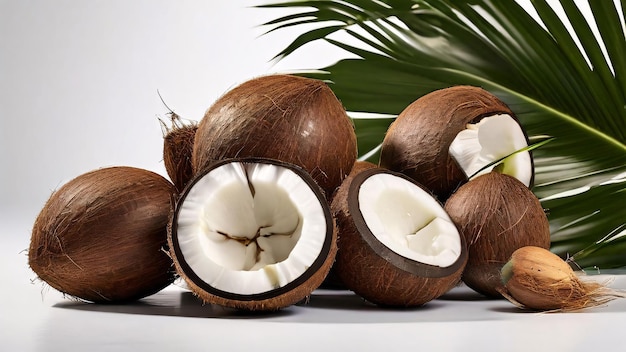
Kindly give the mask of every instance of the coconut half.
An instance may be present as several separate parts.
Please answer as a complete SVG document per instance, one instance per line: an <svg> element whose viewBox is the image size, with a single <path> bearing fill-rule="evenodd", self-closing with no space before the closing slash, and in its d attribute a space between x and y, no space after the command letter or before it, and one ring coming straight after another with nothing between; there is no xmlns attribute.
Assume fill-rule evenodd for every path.
<svg viewBox="0 0 626 352"><path fill-rule="evenodd" d="M172 255L178 271L193 292L206 302L236 308L252 310L271 310L283 308L303 299L319 286L327 275L336 253L336 232L328 204L322 191L308 173L295 165L268 159L230 159L213 165L194 177L179 201L173 219L169 238Z"/></svg>
<svg viewBox="0 0 626 352"><path fill-rule="evenodd" d="M380 168L370 168L352 173L340 188L331 205L339 228L339 250L335 266L337 274L347 287L370 302L384 306L419 306L445 293L458 283L467 259L465 241L441 205L431 194L407 176Z"/></svg>

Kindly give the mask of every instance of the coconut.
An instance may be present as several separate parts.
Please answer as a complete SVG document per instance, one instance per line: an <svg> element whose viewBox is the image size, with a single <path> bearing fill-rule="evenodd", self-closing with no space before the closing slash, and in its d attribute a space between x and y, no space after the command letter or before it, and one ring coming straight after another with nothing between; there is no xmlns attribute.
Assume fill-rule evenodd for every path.
<svg viewBox="0 0 626 352"><path fill-rule="evenodd" d="M490 172L468 182L459 188L446 202L445 209L459 229L468 244L469 259L461 279L472 289L487 296L497 297L501 295L498 290L502 285L499 272L515 250L525 246L535 246L548 249L550 245L550 230L547 217L537 197L521 182L514 177L496 172Z"/></svg>
<svg viewBox="0 0 626 352"><path fill-rule="evenodd" d="M313 79L288 75L268 75L249 80L227 92L212 105L199 123L193 150L193 166L196 173L220 160L238 157L259 157L275 159L298 165L308 171L324 191L328 199L349 172L357 156L356 137L353 125L340 102L324 82Z"/></svg>
<svg viewBox="0 0 626 352"><path fill-rule="evenodd" d="M168 127L167 123L162 122L164 138L163 145L163 159L166 171L168 175L178 191L181 192L192 177L194 173L192 163L192 156L193 148L197 126L196 122L185 123L176 113L170 112L171 123Z"/></svg>
<svg viewBox="0 0 626 352"><path fill-rule="evenodd" d="M360 168L356 167L340 187L330 206L339 229L338 252L334 269L345 286L368 301L381 306L398 307L420 306L444 294L458 283L467 259L467 254L464 240L442 206L432 195L413 180L402 174L364 164Z"/></svg>
<svg viewBox="0 0 626 352"><path fill-rule="evenodd" d="M172 282L175 276L171 260L166 251L168 218L173 209L175 190L173 185L163 177L150 171L129 167L110 167L92 171L78 176L53 193L39 214L34 224L28 253L29 265L39 278L60 292L83 300L102 303L130 301L142 298L157 292Z"/></svg>
<svg viewBox="0 0 626 352"><path fill-rule="evenodd" d="M461 185L471 177L490 172L493 167L489 167L478 173L484 166L528 146L528 139L526 134L515 115L504 102L482 88L469 86L456 86L435 91L421 97L407 107L390 126L382 143L380 166L406 174L423 185L444 201ZM532 183L534 175L532 156L528 150L509 157L504 164L504 172L517 178L529 187Z"/></svg>
<svg viewBox="0 0 626 352"><path fill-rule="evenodd" d="M333 265L331 268L329 273L320 287L320 288L337 290L346 289L346 286L343 284L336 271L336 266ZM361 160L357 160L354 164L351 170L351 174L355 174L363 170L368 169L375 168L378 166L370 162Z"/></svg>
<svg viewBox="0 0 626 352"><path fill-rule="evenodd" d="M206 303L253 311L278 310L303 300L323 282L335 258L337 234L328 203L321 189L306 171L295 165L271 159L257 158L226 159L213 164L194 177L179 200L172 221L169 239L171 255L178 271L191 290Z"/></svg>
<svg viewBox="0 0 626 352"><path fill-rule="evenodd" d="M555 254L546 249L532 246L527 246L518 249L512 254L510 259L501 270L501 277L504 287L500 289L501 293L510 301L521 308L537 310L562 311L570 311L594 307L604 304L614 299L626 296L625 292L608 288L605 283L587 280L582 273L576 273L568 263Z"/></svg>

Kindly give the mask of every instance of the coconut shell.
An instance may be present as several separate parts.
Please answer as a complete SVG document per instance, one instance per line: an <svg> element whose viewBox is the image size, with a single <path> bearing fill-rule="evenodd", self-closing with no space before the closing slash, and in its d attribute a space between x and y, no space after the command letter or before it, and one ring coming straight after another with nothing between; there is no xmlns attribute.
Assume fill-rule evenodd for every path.
<svg viewBox="0 0 626 352"><path fill-rule="evenodd" d="M172 123L171 127L165 127L164 133L163 156L164 165L168 175L178 191L181 192L194 174L192 162L192 156L193 148L197 127L197 123L183 123L178 115L172 113Z"/></svg>
<svg viewBox="0 0 626 352"><path fill-rule="evenodd" d="M517 121L515 115L506 104L489 92L479 87L467 86L456 86L434 91L421 97L405 108L390 126L383 140L380 159L380 166L388 169L406 174L430 190L443 202L461 185L469 180L463 170L449 153L449 147L459 132L464 131L468 123L476 123L484 117L500 114L507 114Z"/></svg>
<svg viewBox="0 0 626 352"><path fill-rule="evenodd" d="M208 110L199 124L195 139L192 162L196 173L217 161L237 157L261 157L279 160L297 165L308 171L329 198L349 172L357 156L356 136L353 125L342 105L331 90L324 82L313 79L288 75L267 75L247 81L231 90L216 101Z"/></svg>
<svg viewBox="0 0 626 352"><path fill-rule="evenodd" d="M548 219L537 197L521 182L513 177L495 172L490 172L474 179L461 186L446 202L445 209L456 224L468 244L469 259L462 277L467 286L487 296L497 297L501 296L498 289L502 287L500 272L503 266L517 249L526 246L535 246L547 249L550 245L550 231Z"/></svg>
<svg viewBox="0 0 626 352"><path fill-rule="evenodd" d="M167 225L173 206L176 191L171 183L160 175L146 170L129 167L112 167L95 170L81 175L70 181L53 193L39 214L34 224L28 253L29 265L39 278L60 292L88 301L104 303L130 301L142 298L157 292L171 283L175 277L171 259L167 253Z"/></svg>
<svg viewBox="0 0 626 352"><path fill-rule="evenodd" d="M389 173L413 182L404 175L379 168L375 168L362 163L360 168L355 167L338 190L331 204L331 210L336 220L339 233L337 258L333 269L343 284L349 289L366 300L380 306L391 307L411 307L420 306L443 295L458 284L467 259L464 241L462 252L456 262L449 267L442 268L414 261L398 255L378 241L368 229L358 209L358 187L370 175L382 172Z"/></svg>
<svg viewBox="0 0 626 352"><path fill-rule="evenodd" d="M333 265L330 270L330 271L321 286L321 288L338 290L339 289L346 289L346 287L341 280L339 276L336 271L336 266ZM351 174L355 174L361 171L368 169L376 168L378 166L370 162L358 160L354 164L351 170Z"/></svg>

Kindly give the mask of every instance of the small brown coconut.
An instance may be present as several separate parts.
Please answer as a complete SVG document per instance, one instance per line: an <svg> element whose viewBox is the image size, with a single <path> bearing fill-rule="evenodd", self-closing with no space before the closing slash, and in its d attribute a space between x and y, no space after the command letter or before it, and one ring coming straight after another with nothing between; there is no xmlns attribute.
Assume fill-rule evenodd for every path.
<svg viewBox="0 0 626 352"><path fill-rule="evenodd" d="M272 311L282 309L306 299L325 279L335 258L337 250L337 232L328 203L321 189L307 172L296 165L265 158L225 159L212 164L194 177L179 199L172 221L169 237L170 251L178 272L192 292L205 302L248 311Z"/></svg>
<svg viewBox="0 0 626 352"><path fill-rule="evenodd" d="M614 299L626 297L626 293L609 288L605 283L583 280L584 276L579 276L568 263L555 254L544 248L531 246L527 246L518 249L512 255L510 259L501 270L501 277L504 287L500 288L502 295L514 304L522 308L545 311L571 311L594 307L605 304Z"/></svg>
<svg viewBox="0 0 626 352"><path fill-rule="evenodd" d="M472 175L490 162L497 160L527 146L528 138L511 109L493 94L479 87L467 86L455 86L434 91L419 98L402 111L389 128L383 140L379 166L403 173L416 180L430 190L443 202ZM531 186L534 176L532 158L529 152L522 152L508 160L507 172L521 179L526 185ZM490 172L489 167L482 172Z"/></svg>
<svg viewBox="0 0 626 352"><path fill-rule="evenodd" d="M330 206L339 230L337 258L333 268L344 285L366 300L380 306L389 307L411 307L420 306L442 295L458 284L467 260L467 254L464 240L439 203L432 195L413 180L402 174L379 168L367 163L362 163L355 167L338 190Z"/></svg>
<svg viewBox="0 0 626 352"><path fill-rule="evenodd" d="M445 209L456 224L468 243L469 259L462 277L467 286L484 295L494 297L500 297L499 289L502 285L499 272L515 250L525 246L535 246L548 249L550 245L550 231L548 219L538 199L525 185L515 178L495 171L480 176L461 186L446 202Z"/></svg>
<svg viewBox="0 0 626 352"><path fill-rule="evenodd" d="M328 86L323 81L296 76L276 74L251 79L232 89L216 101L208 110L199 124L195 139L193 154L193 166L196 173L219 160L238 157L261 157L285 161L299 166L308 171L324 191L329 199L334 191L349 172L357 156L356 136L353 125L342 105Z"/></svg>
<svg viewBox="0 0 626 352"><path fill-rule="evenodd" d="M102 303L122 302L136 300L157 292L171 283L175 277L172 261L167 252L167 224L174 205L175 193L174 186L162 176L147 170L124 166L99 169L78 176L53 193L39 214L34 224L28 253L29 265L41 280L62 293L87 301Z"/></svg>
<svg viewBox="0 0 626 352"><path fill-rule="evenodd" d="M169 125L162 121L164 138L163 151L163 161L168 175L178 191L181 192L192 177L194 173L192 163L192 155L195 136L197 129L197 123L193 122L186 123L176 114L172 112L170 114L171 124Z"/></svg>

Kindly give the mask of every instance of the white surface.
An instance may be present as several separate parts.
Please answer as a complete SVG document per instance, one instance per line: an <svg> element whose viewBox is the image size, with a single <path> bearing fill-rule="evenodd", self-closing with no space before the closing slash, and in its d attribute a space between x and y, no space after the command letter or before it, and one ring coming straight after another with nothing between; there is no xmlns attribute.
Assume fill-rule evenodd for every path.
<svg viewBox="0 0 626 352"><path fill-rule="evenodd" d="M272 66L268 61L295 37L294 32L280 32L258 38L263 30L254 26L278 16L279 11L244 8L262 1L150 0L87 1L77 0L36 1L0 0L0 239L0 266L3 270L0 294L0 351L335 351L405 350L410 351L623 351L626 302L621 301L584 313L552 314L523 313L504 301L482 300L467 291L457 291L420 309L403 311L385 310L366 305L352 295L330 295L320 291L312 296L308 305L293 306L277 314L249 316L202 304L174 287L138 303L125 306L102 306L71 302L54 291L43 289L27 266L26 252L34 219L53 189L79 174L102 166L123 165L142 167L165 174L161 158L161 130L157 119L168 113L155 93L159 90L170 107L183 117L198 120L211 103L230 87L254 76L291 68L317 68L333 62L340 53L323 45L309 45L294 57ZM625 277L619 277L614 284L626 287Z"/></svg>

